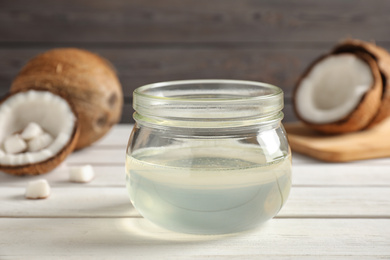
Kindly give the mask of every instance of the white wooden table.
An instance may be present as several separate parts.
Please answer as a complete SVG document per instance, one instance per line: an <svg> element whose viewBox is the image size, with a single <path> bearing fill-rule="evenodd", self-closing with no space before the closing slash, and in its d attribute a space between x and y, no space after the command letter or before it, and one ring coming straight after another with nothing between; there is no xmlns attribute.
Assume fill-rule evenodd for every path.
<svg viewBox="0 0 390 260"><path fill-rule="evenodd" d="M91 147L73 154L56 170L46 175L35 177L17 177L0 173L0 259L181 259L258 259L262 257L268 259L390 259L390 158L341 164L332 164L320 162L297 154L293 155L293 186L288 202L277 216L256 230L239 234L219 236L200 236L174 233L155 226L142 218L130 204L125 187L124 159L127 140L131 129L131 125L118 125L102 140ZM24 194L27 181L46 177L52 188L51 196L45 200L25 200ZM70 166L92 164L97 176L91 183L85 184L69 183L68 178L68 170Z"/></svg>

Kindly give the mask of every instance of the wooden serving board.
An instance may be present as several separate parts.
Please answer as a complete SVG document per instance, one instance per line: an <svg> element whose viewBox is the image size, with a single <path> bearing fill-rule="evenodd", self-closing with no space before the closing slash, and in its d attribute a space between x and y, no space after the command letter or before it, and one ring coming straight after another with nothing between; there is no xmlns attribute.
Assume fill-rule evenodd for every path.
<svg viewBox="0 0 390 260"><path fill-rule="evenodd" d="M367 159L390 157L390 119L371 129L357 132L339 135L329 135L329 136L320 134L300 123L288 123L284 124L285 128L287 132L290 145L292 150L321 160L332 162L343 162Z"/></svg>

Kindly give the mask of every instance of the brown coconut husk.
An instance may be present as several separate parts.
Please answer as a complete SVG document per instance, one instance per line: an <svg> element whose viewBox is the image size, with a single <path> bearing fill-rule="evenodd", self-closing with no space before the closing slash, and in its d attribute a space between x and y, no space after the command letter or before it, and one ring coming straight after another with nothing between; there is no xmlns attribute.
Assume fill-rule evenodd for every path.
<svg viewBox="0 0 390 260"><path fill-rule="evenodd" d="M368 126L376 115L381 102L382 88L382 82L380 72L376 61L369 55L365 53L357 52L350 55L355 55L368 64L371 69L374 80L374 82L369 91L367 91L355 109L347 116L335 122L323 124L318 124L312 123L302 118L296 108L296 102L298 102L295 97L298 89L302 81L319 62L331 55L338 55L336 54L327 54L320 57L313 62L312 62L299 79L293 91L293 105L295 114L300 120L313 129L325 134L338 134L351 132L360 130Z"/></svg>
<svg viewBox="0 0 390 260"><path fill-rule="evenodd" d="M65 160L69 154L71 154L74 150L78 141L80 134L79 120L77 118L77 113L73 104L68 100L67 96L63 93L58 92L54 93L67 101L72 111L75 116L76 120L73 131L69 140L70 140L57 154L50 158L44 161L32 164L14 165L0 165L0 171L2 171L12 175L22 176L33 175L39 175L47 173L53 170ZM16 91L7 95L0 101L0 105L12 96L21 92L29 91L30 89L21 89L23 90ZM31 89L31 90L43 91L47 91L39 88Z"/></svg>
<svg viewBox="0 0 390 260"><path fill-rule="evenodd" d="M381 76L383 89L382 90L382 94L381 103L378 111L376 115L367 127L370 128L376 125L381 122L386 118L390 116L390 53L386 50L378 46L374 43L367 42L355 39L348 39L337 45L335 47L332 52L333 54L342 53L358 53L356 52L365 53L371 56L376 62L379 68Z"/></svg>
<svg viewBox="0 0 390 260"><path fill-rule="evenodd" d="M80 136L75 149L79 149L88 146L99 139L113 127L120 119L123 103L123 95L121 86L118 78L111 64L100 56L85 50L70 48L61 48L59 49L54 49L38 55L29 61L22 69L13 82L11 88L11 92L38 87L46 89L53 92L65 92L74 105L79 118Z"/></svg>

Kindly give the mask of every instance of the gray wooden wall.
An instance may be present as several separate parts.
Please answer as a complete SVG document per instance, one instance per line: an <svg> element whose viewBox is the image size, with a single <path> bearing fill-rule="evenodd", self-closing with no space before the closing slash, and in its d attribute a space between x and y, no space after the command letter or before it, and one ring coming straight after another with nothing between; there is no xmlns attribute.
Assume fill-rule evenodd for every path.
<svg viewBox="0 0 390 260"><path fill-rule="evenodd" d="M18 71L30 58L39 53L52 48L70 46L84 48L100 54L110 60L116 67L126 96L122 122L131 122L131 110L132 91L137 87L149 83L170 80L204 78L221 78L263 81L277 85L285 90L285 107L286 121L295 120L291 107L291 91L296 79L310 61L333 46L336 42L347 37L353 37L365 40L373 40L383 47L390 49L390 0L328 0L324 1L308 0L133 0L0 0L0 95L5 94Z"/></svg>

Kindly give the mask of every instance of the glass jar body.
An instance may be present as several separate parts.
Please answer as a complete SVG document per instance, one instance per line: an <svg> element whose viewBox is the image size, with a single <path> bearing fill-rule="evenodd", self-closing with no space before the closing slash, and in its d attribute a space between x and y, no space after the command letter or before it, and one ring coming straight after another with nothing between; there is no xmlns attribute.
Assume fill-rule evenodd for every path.
<svg viewBox="0 0 390 260"><path fill-rule="evenodd" d="M285 203L291 187L291 154L280 116L276 120L266 121L256 125L233 127L222 127L217 124L213 127L201 128L166 126L139 120L134 127L128 143L126 159L126 182L131 202L141 215L158 225L174 231L199 234L220 234L244 231L252 228L275 216Z"/></svg>

